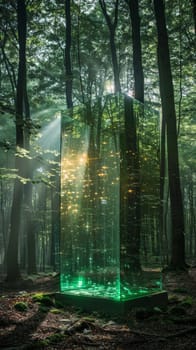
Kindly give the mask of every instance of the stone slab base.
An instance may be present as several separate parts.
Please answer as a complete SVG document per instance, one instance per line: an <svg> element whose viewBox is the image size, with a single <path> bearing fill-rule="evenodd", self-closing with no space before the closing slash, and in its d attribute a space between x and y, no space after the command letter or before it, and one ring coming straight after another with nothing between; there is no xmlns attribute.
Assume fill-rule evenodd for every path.
<svg viewBox="0 0 196 350"><path fill-rule="evenodd" d="M57 301L66 306L67 305L76 307L80 309L85 312L91 312L95 311L106 314L111 315L121 315L129 313L132 309L139 308L151 309L155 307L166 307L168 302L168 297L166 291L159 292L140 297L134 299L122 301L113 300L90 296L81 296L69 294L64 292L60 292L55 294L56 301Z"/></svg>

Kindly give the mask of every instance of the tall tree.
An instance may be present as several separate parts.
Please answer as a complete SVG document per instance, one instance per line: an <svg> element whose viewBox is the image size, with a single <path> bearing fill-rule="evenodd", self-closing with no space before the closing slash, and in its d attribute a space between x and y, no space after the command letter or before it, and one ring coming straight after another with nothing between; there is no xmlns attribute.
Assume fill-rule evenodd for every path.
<svg viewBox="0 0 196 350"><path fill-rule="evenodd" d="M68 109L73 107L72 94L72 75L71 56L71 17L70 4L70 0L65 0L65 7L66 27L66 36L65 55L65 60L66 80L66 99Z"/></svg>
<svg viewBox="0 0 196 350"><path fill-rule="evenodd" d="M192 4L192 8L193 14L194 23L195 35L196 33L196 0L191 0Z"/></svg>
<svg viewBox="0 0 196 350"><path fill-rule="evenodd" d="M140 183L139 149L137 135L137 127L136 114L133 107L133 101L125 95L125 135L123 135L121 142L121 151L124 162L122 162L121 171L123 179L121 189L121 198L124 199L124 207L123 211L121 210L122 229L126 227L127 236L125 241L127 242L127 256L130 256L128 265L132 271L140 269L140 228L141 224ZM142 62L142 56L140 34L140 22L138 0L124 0L128 5L130 13L132 33L133 57L134 84L135 96L142 104L144 101L144 80ZM123 168L126 168L127 176L123 175Z"/></svg>
<svg viewBox="0 0 196 350"><path fill-rule="evenodd" d="M24 233L27 237L27 269L29 274L36 273L36 258L35 235L35 231L33 218L32 211L32 161L30 155L30 140L32 124L30 113L30 109L27 88L26 73L25 71L24 84L24 116L25 120L24 127L24 147L27 152L28 156L24 160L24 174L27 179L27 183L24 184L24 210L23 214L24 220ZM26 58L26 52L25 55Z"/></svg>
<svg viewBox="0 0 196 350"><path fill-rule="evenodd" d="M106 3L104 0L99 0L99 3L100 5L104 16L109 29L110 39L110 44L112 60L113 71L114 77L115 93L117 93L121 91L120 81L119 76L119 69L117 56L115 40L115 34L117 26L118 20L118 10L119 0L116 0L115 3L114 14L114 18L113 22L112 20L108 13Z"/></svg>
<svg viewBox="0 0 196 350"><path fill-rule="evenodd" d="M166 123L167 147L168 169L169 186L171 209L172 234L171 260L170 264L172 268L185 268L186 265L185 260L185 251L184 228L184 218L182 197L180 181L179 165L178 148L177 135L176 116L173 85L169 49L168 38L165 15L165 9L163 0L154 0L154 9L155 13L158 37L158 65L159 71L160 91L162 107L162 113Z"/></svg>
<svg viewBox="0 0 196 350"><path fill-rule="evenodd" d="M24 136L23 132L24 122L24 114L23 116L24 108L25 87L26 77L26 44L27 22L27 18L25 0L17 0L17 25L18 31L19 53L18 80L17 78L16 105L16 147L19 154L20 149L24 147ZM7 251L7 280L17 280L20 276L20 272L18 260L18 248L19 238L20 224L22 203L23 193L23 186L19 178L23 176L23 158L16 154L15 162L15 166L18 171L18 176L15 180L13 198L11 213L10 228L10 233L8 246Z"/></svg>
<svg viewBox="0 0 196 350"><path fill-rule="evenodd" d="M139 271L141 267L140 262L140 231L141 223L140 200L140 181L139 158L138 147L136 114L134 110L133 99L126 95L124 96L124 114L125 122L124 129L125 129L121 135L120 141L121 147L121 165L120 169L121 175L121 183L120 187L121 197L120 219L121 223L121 235L122 245L127 249L121 249L121 262L124 267L124 271L128 278L133 271Z"/></svg>
<svg viewBox="0 0 196 350"><path fill-rule="evenodd" d="M125 0L129 7L130 16L131 20L132 32L133 57L133 61L134 81L134 94L136 99L143 103L144 101L144 78L142 62L142 51L141 47L140 28L140 22L139 9L138 0Z"/></svg>

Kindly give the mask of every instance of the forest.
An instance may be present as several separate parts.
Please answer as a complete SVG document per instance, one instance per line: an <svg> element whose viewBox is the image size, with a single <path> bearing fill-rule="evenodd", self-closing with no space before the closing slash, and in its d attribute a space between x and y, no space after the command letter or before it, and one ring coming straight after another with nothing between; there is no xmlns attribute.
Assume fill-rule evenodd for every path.
<svg viewBox="0 0 196 350"><path fill-rule="evenodd" d="M0 278L2 288L29 288L25 281L33 281L42 275L47 286L49 276L56 281L61 274L61 289L66 289L68 275L84 270L88 279L104 280L111 286L116 266L119 262L125 285L130 278L133 284L141 270L159 270L159 280L165 271L179 277L182 273L189 274L196 264L196 205L195 115L196 91L195 87L196 69L195 63L196 1L192 0L86 0L37 0L2 0L0 4L1 14L0 57ZM92 326L91 320L83 319L82 330ZM147 282L152 286L155 282L153 277ZM72 344L69 349L80 349L77 345ZM102 349L125 349L110 346ZM81 349L90 349L85 343ZM170 289L171 280L165 284ZM82 285L82 278L76 282Z"/></svg>

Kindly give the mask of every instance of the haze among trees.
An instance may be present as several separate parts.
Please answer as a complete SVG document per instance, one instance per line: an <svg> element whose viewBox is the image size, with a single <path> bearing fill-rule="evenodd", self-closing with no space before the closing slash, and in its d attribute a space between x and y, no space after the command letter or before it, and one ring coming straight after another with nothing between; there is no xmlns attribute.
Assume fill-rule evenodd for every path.
<svg viewBox="0 0 196 350"><path fill-rule="evenodd" d="M196 6L195 0L153 0L106 0L93 1L75 0L32 1L28 0L7 1L3 0L0 5L1 14L0 59L0 192L0 266L2 274L10 281L18 280L23 273L33 273L59 270L60 162L60 117L70 108L83 104L88 112L87 117L89 125L93 125L93 108L97 102L101 124L101 114L106 96L112 94L125 96L125 104L127 110L125 143L130 152L130 157L125 160L134 171L130 178L138 177L141 171L137 135L134 131L136 120L130 117L131 107L126 96L137 99L145 110L153 109L157 117L157 124L160 130L160 140L151 151L157 154L157 163L160 168L160 199L158 213L160 221L159 235L162 251L162 266L177 269L183 269L196 263L196 227L195 196L196 186L195 135L196 131L195 118L196 93L195 84L196 73L195 62ZM140 238L140 225L141 183L135 180L135 194L130 193L127 203L132 207L131 215L127 218L134 224L134 236ZM147 139L150 126L147 121L143 129ZM149 187L153 189L153 175ZM92 142L91 152L96 152ZM70 109L70 118L74 117ZM146 229L150 233L150 225ZM130 142L129 131L132 137Z"/></svg>

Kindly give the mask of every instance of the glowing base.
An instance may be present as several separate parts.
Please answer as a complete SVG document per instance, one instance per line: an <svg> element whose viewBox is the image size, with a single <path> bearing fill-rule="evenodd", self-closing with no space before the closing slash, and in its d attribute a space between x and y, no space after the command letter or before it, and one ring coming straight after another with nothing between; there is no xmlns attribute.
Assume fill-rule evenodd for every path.
<svg viewBox="0 0 196 350"><path fill-rule="evenodd" d="M80 308L84 311L89 312L98 311L98 312L110 315L119 315L128 314L131 309L138 308L142 308L151 309L154 307L166 307L168 301L167 292L165 291L155 293L142 296L136 298L122 301L118 300L107 299L98 297L80 295L80 296L68 293L56 293L56 300L65 305L69 305Z"/></svg>
<svg viewBox="0 0 196 350"><path fill-rule="evenodd" d="M160 271L158 272L151 270L150 272L142 271L129 275L125 281L125 276L120 277L116 275L112 277L107 274L103 275L96 275L92 278L84 275L72 277L61 273L60 287L60 291L66 294L80 297L84 296L85 297L104 298L119 301L124 301L133 299L160 292L162 289L162 285L160 277Z"/></svg>
<svg viewBox="0 0 196 350"><path fill-rule="evenodd" d="M131 288L128 284L124 285L119 283L119 288L116 288L112 286L107 286L99 284L95 284L84 288L63 289L63 287L61 291L67 295L72 295L76 297L81 297L82 296L86 297L103 298L111 300L122 301L133 299L158 292L160 292L160 288L155 287L153 288L142 287L136 286Z"/></svg>

